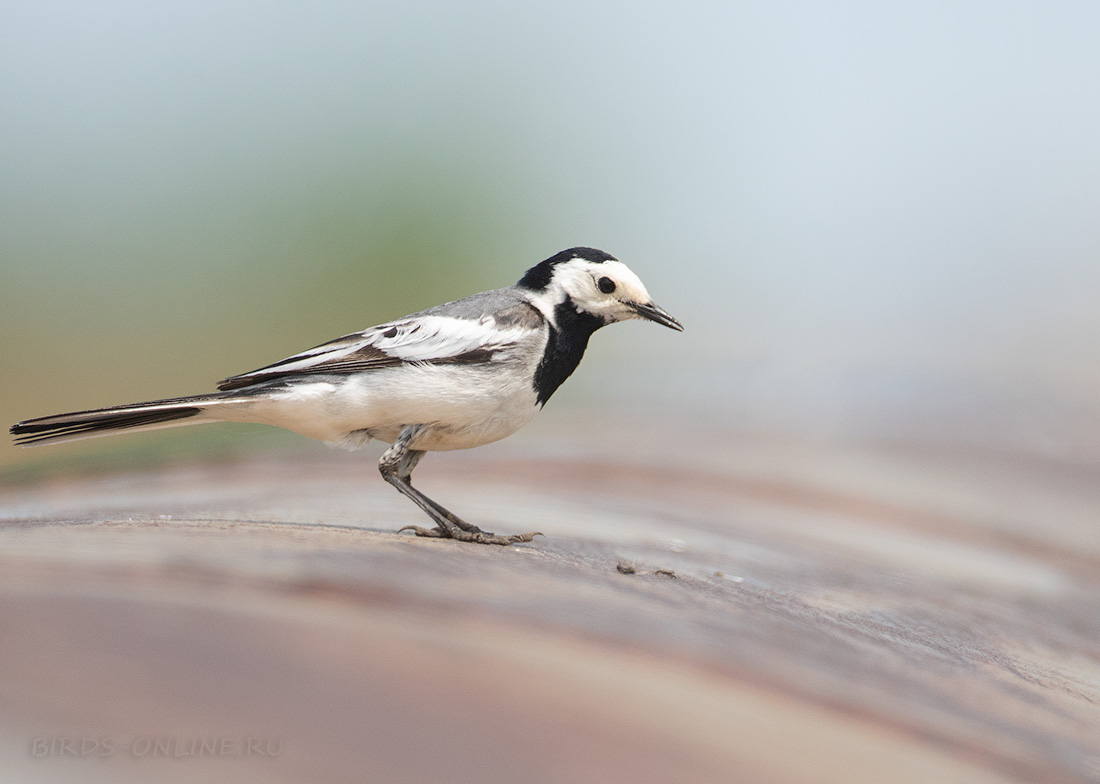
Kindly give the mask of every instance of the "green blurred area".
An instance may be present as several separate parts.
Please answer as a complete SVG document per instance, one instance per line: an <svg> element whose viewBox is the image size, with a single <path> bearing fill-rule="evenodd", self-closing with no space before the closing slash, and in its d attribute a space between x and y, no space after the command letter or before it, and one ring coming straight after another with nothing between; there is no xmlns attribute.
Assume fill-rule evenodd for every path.
<svg viewBox="0 0 1100 784"><path fill-rule="evenodd" d="M277 170L249 188L228 187L234 172L209 182L205 193L161 193L157 205L121 200L84 224L20 225L0 268L0 330L11 338L0 343L0 363L8 380L0 408L4 424L51 413L211 390L218 379L257 367L338 336L460 296L515 282L528 260L508 264L506 248L522 245L517 211L498 197L471 164L459 171L455 161L437 162L412 150L389 161L346 160L305 178ZM76 466L83 457L113 463L132 451L136 460L153 460L168 448L180 454L232 451L242 439L256 446L298 438L256 434L271 429L217 426L110 439L26 452L6 444L0 452L0 464L19 462L8 475L38 472L54 461Z"/></svg>

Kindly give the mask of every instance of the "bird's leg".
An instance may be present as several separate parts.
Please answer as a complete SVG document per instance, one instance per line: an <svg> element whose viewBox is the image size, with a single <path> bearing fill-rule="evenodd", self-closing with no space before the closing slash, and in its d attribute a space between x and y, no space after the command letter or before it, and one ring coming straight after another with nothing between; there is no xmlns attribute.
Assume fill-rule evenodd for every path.
<svg viewBox="0 0 1100 784"><path fill-rule="evenodd" d="M436 524L435 528L427 529L416 526L405 526L398 531L412 530L419 536L442 538L452 538L460 541L504 545L531 541L539 532L507 536L492 534L464 521L411 486L411 473L425 452L411 449L410 445L426 429L424 425L409 425L404 427L395 441L383 454L379 462L379 470L384 479L421 508Z"/></svg>
<svg viewBox="0 0 1100 784"><path fill-rule="evenodd" d="M397 478L411 488L411 474L413 470L425 454L422 450L407 449L398 461L395 473ZM481 529L474 525L464 521L425 495L420 493L422 500L428 504L439 514L461 529L473 533L480 533ZM404 443L411 443L411 438Z"/></svg>

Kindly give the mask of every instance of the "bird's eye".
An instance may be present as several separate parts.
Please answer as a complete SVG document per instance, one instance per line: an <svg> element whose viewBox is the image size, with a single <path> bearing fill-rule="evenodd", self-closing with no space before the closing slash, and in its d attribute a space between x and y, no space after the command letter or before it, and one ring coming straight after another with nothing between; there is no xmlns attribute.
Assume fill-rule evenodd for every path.
<svg viewBox="0 0 1100 784"><path fill-rule="evenodd" d="M598 280L597 284L600 291L605 294L610 294L614 292L616 288L616 283L611 278L604 276Z"/></svg>

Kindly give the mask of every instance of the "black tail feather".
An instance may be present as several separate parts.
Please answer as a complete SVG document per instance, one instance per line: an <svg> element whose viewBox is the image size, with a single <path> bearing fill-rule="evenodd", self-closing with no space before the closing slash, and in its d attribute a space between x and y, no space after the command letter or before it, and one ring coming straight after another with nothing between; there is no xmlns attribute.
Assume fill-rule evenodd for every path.
<svg viewBox="0 0 1100 784"><path fill-rule="evenodd" d="M194 416L203 410L199 407L178 407L160 410L128 411L115 410L109 413L79 412L70 415L54 416L17 423L9 429L17 445L28 445L45 441L82 435L105 431L125 429L165 423Z"/></svg>

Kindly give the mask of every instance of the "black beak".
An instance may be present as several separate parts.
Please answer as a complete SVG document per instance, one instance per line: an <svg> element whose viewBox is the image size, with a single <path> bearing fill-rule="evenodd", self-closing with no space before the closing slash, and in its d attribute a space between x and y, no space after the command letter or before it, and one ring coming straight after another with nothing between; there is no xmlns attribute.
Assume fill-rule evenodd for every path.
<svg viewBox="0 0 1100 784"><path fill-rule="evenodd" d="M678 331L683 331L684 328L680 322L662 308L652 302L647 304L629 303L637 314L643 318L660 324Z"/></svg>

